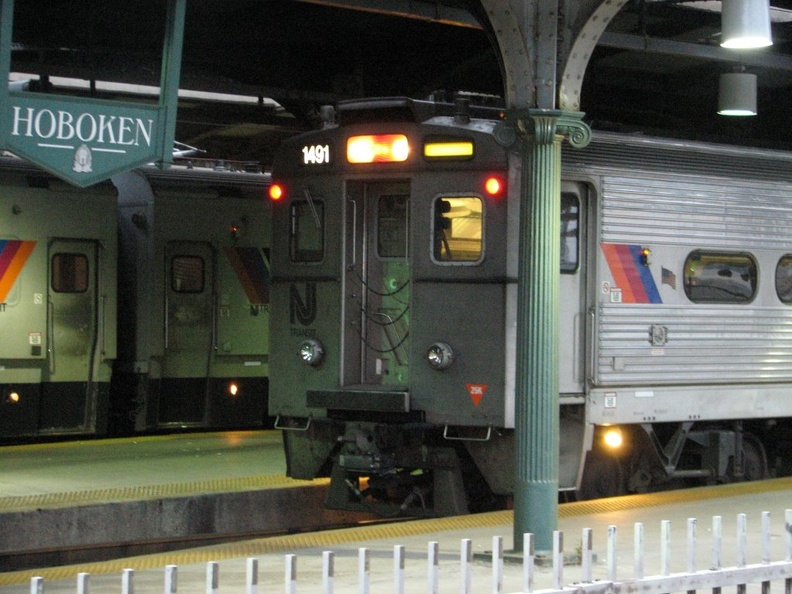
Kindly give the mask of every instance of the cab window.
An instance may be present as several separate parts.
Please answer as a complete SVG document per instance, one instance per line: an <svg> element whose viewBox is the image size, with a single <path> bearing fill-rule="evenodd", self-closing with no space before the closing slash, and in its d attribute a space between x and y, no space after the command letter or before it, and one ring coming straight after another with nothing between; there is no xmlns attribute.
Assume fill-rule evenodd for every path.
<svg viewBox="0 0 792 594"><path fill-rule="evenodd" d="M697 250L688 255L684 269L684 287L689 300L698 303L749 303L754 297L757 285L757 264L750 255L742 253L729 253Z"/></svg>
<svg viewBox="0 0 792 594"><path fill-rule="evenodd" d="M299 263L313 263L322 261L324 254L324 204L321 200L313 198L310 200L296 201L291 204L290 217L290 241L289 245L291 262Z"/></svg>
<svg viewBox="0 0 792 594"><path fill-rule="evenodd" d="M483 220L482 216L483 204L481 198L474 196L441 196L435 199L433 209L434 213L433 238L433 259L439 263L464 262L470 263L481 262L483 255Z"/></svg>

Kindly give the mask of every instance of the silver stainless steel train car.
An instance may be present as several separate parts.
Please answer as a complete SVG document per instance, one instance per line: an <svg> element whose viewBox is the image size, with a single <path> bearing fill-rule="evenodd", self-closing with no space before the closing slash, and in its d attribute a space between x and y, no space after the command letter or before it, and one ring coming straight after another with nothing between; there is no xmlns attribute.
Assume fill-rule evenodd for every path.
<svg viewBox="0 0 792 594"><path fill-rule="evenodd" d="M268 175L175 166L165 171L148 166L87 189L76 188L17 158L0 158L0 398L0 441L74 435L113 435L181 428L247 428L267 425L268 355Z"/></svg>
<svg viewBox="0 0 792 594"><path fill-rule="evenodd" d="M519 186L507 177L509 155L493 138L494 119L472 117L466 108L402 99L340 103L324 128L284 143L273 168L272 340L270 411L283 429L289 476L299 478L332 477L328 506L353 509L377 509L386 514L453 514L505 503L513 484L515 345ZM564 148L560 230L560 489L586 498L650 489L660 485L752 479L789 472L792 397L792 154L602 133L585 149Z"/></svg>

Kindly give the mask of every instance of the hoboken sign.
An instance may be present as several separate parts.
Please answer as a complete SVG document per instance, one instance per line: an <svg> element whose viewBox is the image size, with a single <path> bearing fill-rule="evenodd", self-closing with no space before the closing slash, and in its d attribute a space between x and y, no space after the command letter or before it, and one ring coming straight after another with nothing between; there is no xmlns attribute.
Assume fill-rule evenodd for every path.
<svg viewBox="0 0 792 594"><path fill-rule="evenodd" d="M6 118L6 149L35 163L78 186L85 187L106 179L116 174L157 159L159 121L161 108L132 103L9 91Z"/></svg>

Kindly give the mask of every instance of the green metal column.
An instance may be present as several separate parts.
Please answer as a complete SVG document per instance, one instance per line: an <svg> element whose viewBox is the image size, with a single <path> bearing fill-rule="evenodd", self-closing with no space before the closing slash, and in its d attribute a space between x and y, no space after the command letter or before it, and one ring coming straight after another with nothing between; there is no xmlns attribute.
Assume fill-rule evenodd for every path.
<svg viewBox="0 0 792 594"><path fill-rule="evenodd" d="M0 81L2 81L2 85L0 85L0 147L5 147L7 143L7 138L9 126L7 121L8 89L10 70L12 39L14 8L14 0L0 0Z"/></svg>
<svg viewBox="0 0 792 594"><path fill-rule="evenodd" d="M179 89L186 11L186 0L169 0L167 5L165 33L162 62L159 105L161 110L159 121L158 153L161 157L160 166L165 167L172 165L178 103L178 93Z"/></svg>
<svg viewBox="0 0 792 594"><path fill-rule="evenodd" d="M585 146L590 138L590 129L581 121L583 113L541 109L517 110L507 112L505 123L514 127L523 138L523 193L520 206L520 232L518 272L515 419L515 460L514 549L521 550L524 533L534 533L537 551L552 551L553 531L557 525L559 442L558 344L559 315L558 294L560 267L560 217L561 143L566 135L573 146Z"/></svg>

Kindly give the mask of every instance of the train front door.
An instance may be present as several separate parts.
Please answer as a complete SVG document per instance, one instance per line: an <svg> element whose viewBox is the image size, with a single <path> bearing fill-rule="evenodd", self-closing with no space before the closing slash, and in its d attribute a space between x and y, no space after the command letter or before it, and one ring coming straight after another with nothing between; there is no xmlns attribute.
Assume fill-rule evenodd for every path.
<svg viewBox="0 0 792 594"><path fill-rule="evenodd" d="M49 282L47 332L47 365L43 371L38 425L40 433L93 430L96 422L97 380L96 376L97 358L102 347L99 327L101 304L98 291L99 247L96 241L64 240L51 241L48 252ZM30 336L31 344L42 343L40 336Z"/></svg>
<svg viewBox="0 0 792 594"><path fill-rule="evenodd" d="M406 386L408 381L408 338L409 332L410 270L408 237L410 185L406 182L349 182L347 186L346 251L344 346L347 353L343 375L345 385L383 386Z"/></svg>
<svg viewBox="0 0 792 594"><path fill-rule="evenodd" d="M586 328L585 261L585 222L583 218L586 211L586 187L582 184L564 183L561 195L561 272L559 290L559 390L561 394L578 395L583 394L585 385L585 332Z"/></svg>
<svg viewBox="0 0 792 594"><path fill-rule="evenodd" d="M204 423L207 406L208 391L207 386L213 335L213 293L214 255L211 245L203 242L169 242L166 247L165 269L165 323L164 348L161 375L158 425L163 426L186 426Z"/></svg>

